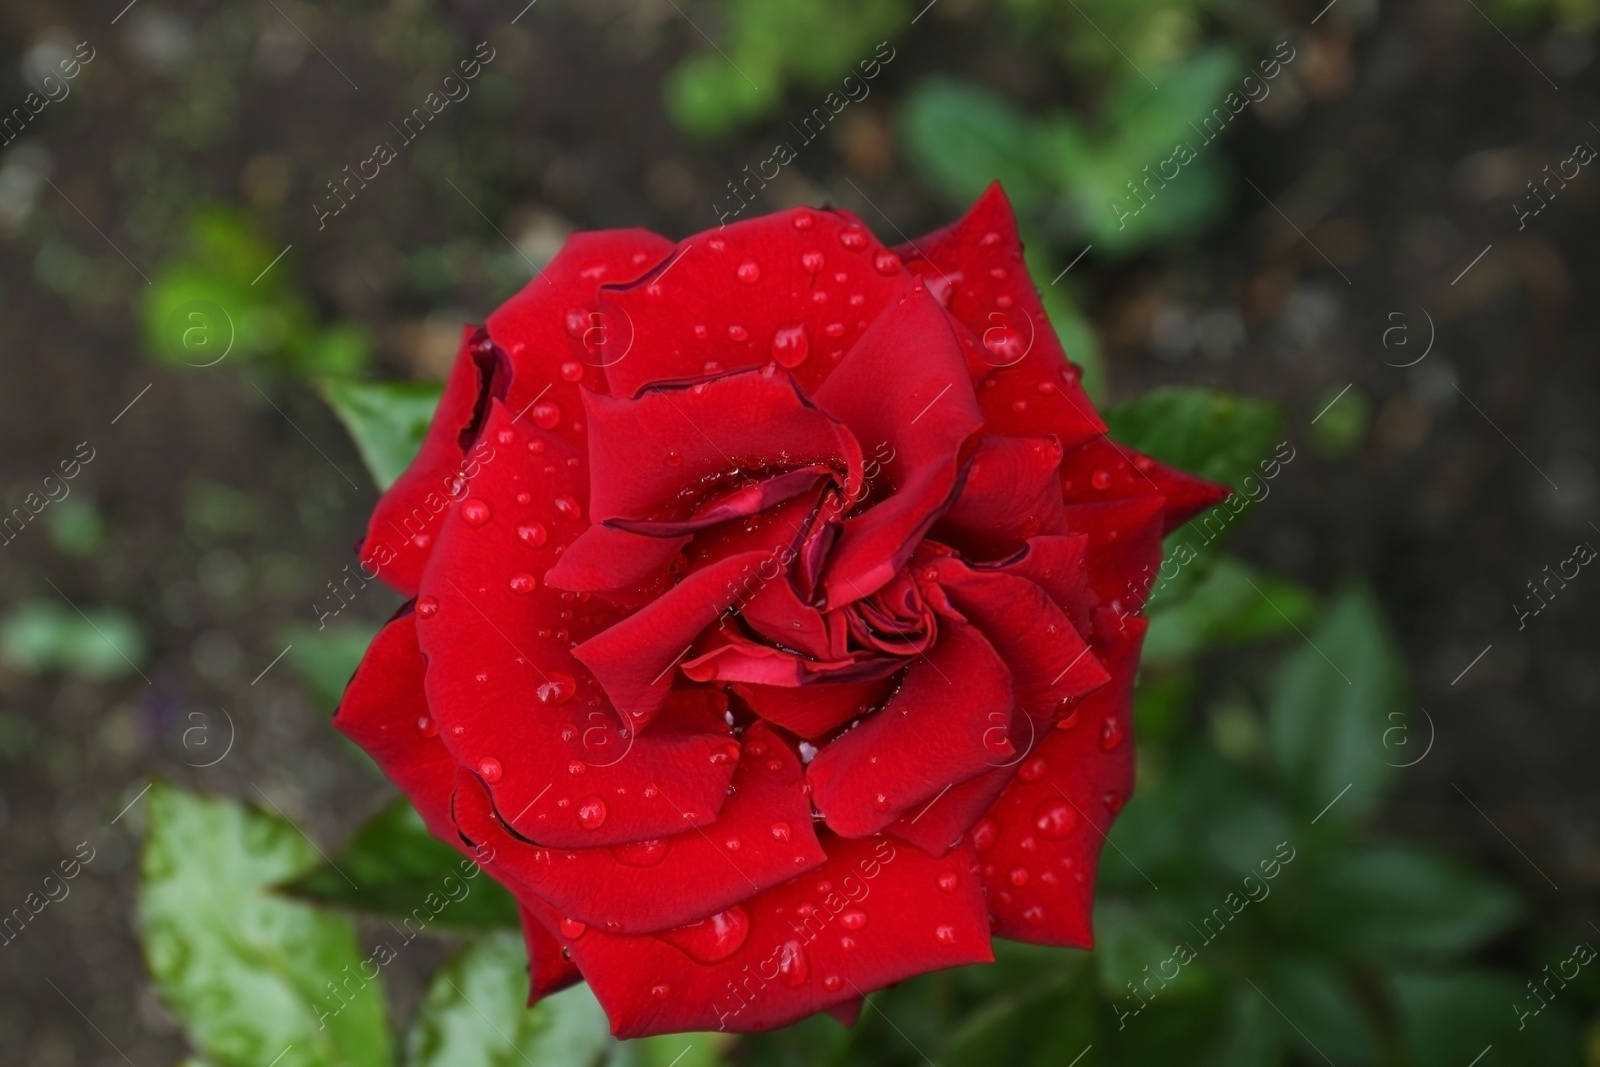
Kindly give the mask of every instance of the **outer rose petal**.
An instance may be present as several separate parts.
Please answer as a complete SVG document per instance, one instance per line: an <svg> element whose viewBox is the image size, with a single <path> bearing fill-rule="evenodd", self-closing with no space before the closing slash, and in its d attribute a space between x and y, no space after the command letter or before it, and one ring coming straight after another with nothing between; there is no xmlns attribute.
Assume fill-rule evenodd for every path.
<svg viewBox="0 0 1600 1067"><path fill-rule="evenodd" d="M939 640L925 658L909 667L900 688L882 709L822 748L807 769L816 807L833 831L852 838L876 832L953 784L969 779L1012 758L1016 707L1010 670L976 629L957 619L941 620Z"/></svg>
<svg viewBox="0 0 1600 1067"><path fill-rule="evenodd" d="M818 404L848 425L864 449L892 448L892 458L884 463L882 480L893 493L866 511L847 519L823 579L829 608L867 597L890 581L949 503L957 488L962 444L983 424L951 326L930 295L918 288L877 318L816 395Z"/></svg>
<svg viewBox="0 0 1600 1067"><path fill-rule="evenodd" d="M977 390L989 430L1015 436L1056 435L1067 448L1106 430L1079 383L1079 372L1068 364L1027 269L1011 205L997 182L986 191L960 221L899 248L909 270L946 289L949 313L981 340L982 384Z"/></svg>
<svg viewBox="0 0 1600 1067"><path fill-rule="evenodd" d="M544 997L583 980L577 966L565 957L562 945L527 907L518 905L525 944L529 959L530 991L528 1002L529 1007Z"/></svg>
<svg viewBox="0 0 1600 1067"><path fill-rule="evenodd" d="M418 647L415 618L409 604L380 630L369 646L334 715L332 725L371 756L387 777L409 798L434 836L456 847L461 847L450 813L450 798L458 766L439 736L424 695L425 662Z"/></svg>
<svg viewBox="0 0 1600 1067"><path fill-rule="evenodd" d="M1163 524L1163 497L1137 497L1097 504L1074 505L1067 508L1067 521L1072 530L1088 534L1086 559L1091 586L1102 603L1118 614L1139 611L1147 599L1161 560Z"/></svg>
<svg viewBox="0 0 1600 1067"><path fill-rule="evenodd" d="M462 835L469 841L492 848L497 870L515 880L518 897L535 896L566 918L625 934L649 933L694 922L825 863L826 857L814 833L800 762L790 747L768 728L757 722L746 733L741 760L732 782L733 794L715 823L667 838L610 848L555 850L530 845L511 836L493 811L488 793L477 779L464 773L458 782L454 811Z"/></svg>
<svg viewBox="0 0 1600 1067"><path fill-rule="evenodd" d="M998 559L1012 555L1030 536L1064 533L1063 503L1058 470L1063 451L1053 438L1005 438L983 437L968 462L960 491L931 534L934 539L957 548L969 559Z"/></svg>
<svg viewBox="0 0 1600 1067"><path fill-rule="evenodd" d="M1063 493L1068 504L1095 503L1111 500L1158 495L1164 499L1165 516L1163 534L1170 532L1198 512L1226 498L1231 490L1160 463L1104 436L1081 445L1064 455L1061 471Z"/></svg>
<svg viewBox="0 0 1600 1067"><path fill-rule="evenodd" d="M465 326L460 349L417 457L377 502L358 550L362 566L405 595L415 595L439 525L450 504L460 498L461 475L493 390L506 388L506 368L481 329Z"/></svg>
<svg viewBox="0 0 1600 1067"><path fill-rule="evenodd" d="M910 278L900 264L854 216L841 210L800 208L739 222L684 239L668 261L633 285L605 288L601 310L612 333L606 346L622 349L605 368L612 394L632 395L649 383L704 375L710 363L729 371L776 361L791 369L806 390L811 392Z"/></svg>
<svg viewBox="0 0 1600 1067"><path fill-rule="evenodd" d="M585 667L572 656L569 644L603 628L618 616L613 608L547 587L542 579L558 552L580 531L587 494L581 467L568 466L578 451L558 437L519 421L495 401L483 437L499 451L471 483L466 502L452 506L418 598L419 640L428 660L426 691L443 739L457 762L485 778L501 810L524 837L555 847L590 847L667 836L690 826L711 822L722 804L733 767L723 756L731 741L719 707L700 706L710 693L691 694L651 735L634 738L631 724L622 723ZM537 523L544 539L522 536Z"/></svg>
<svg viewBox="0 0 1600 1067"><path fill-rule="evenodd" d="M586 439L580 388L605 390L604 347L595 343L606 335L606 323L600 315L598 299L601 285L631 282L664 260L672 250L671 242L642 228L574 233L551 262L516 295L489 316L487 331L497 346L509 356L515 372L506 402L514 413L529 408L527 418L581 446Z"/></svg>
<svg viewBox="0 0 1600 1067"><path fill-rule="evenodd" d="M1047 736L1036 757L1043 762L1036 775L1016 777L972 835L979 850L996 934L1020 941L1088 948L1093 942L1091 916L1097 859L1110 824L1132 790L1134 769L1131 714L1133 684L1146 624L1141 617L1128 618L1125 630L1098 612L1107 643L1098 647L1114 681L1086 697L1075 715Z"/></svg>
<svg viewBox="0 0 1600 1067"><path fill-rule="evenodd" d="M843 840L826 839L827 866L747 900L733 929L744 933L742 939L728 938L722 958L700 963L669 935L628 937L591 929L566 943L621 1038L688 1030L762 1031L853 1000L909 976L937 969L992 960L985 913L970 844L939 860L884 839ZM540 913L549 929L555 918L547 910Z"/></svg>

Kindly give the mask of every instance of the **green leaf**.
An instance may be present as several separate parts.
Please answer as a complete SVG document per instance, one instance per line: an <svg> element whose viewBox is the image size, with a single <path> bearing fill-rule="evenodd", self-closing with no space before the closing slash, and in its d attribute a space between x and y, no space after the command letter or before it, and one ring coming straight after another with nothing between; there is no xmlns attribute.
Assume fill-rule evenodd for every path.
<svg viewBox="0 0 1600 1067"><path fill-rule="evenodd" d="M528 994L527 959L521 936L509 932L489 934L441 967L432 978L407 1041L406 1067L597 1067L615 1046L606 1015L585 984L542 999L531 1008L525 1006Z"/></svg>
<svg viewBox="0 0 1600 1067"><path fill-rule="evenodd" d="M1005 1064L1009 1067L1061 1067L1072 1062L1094 1040L1093 987L1086 975L1050 982L1025 993L999 998L970 1016L949 1039L937 1062L943 1067L989 1067L994 1064Z"/></svg>
<svg viewBox="0 0 1600 1067"><path fill-rule="evenodd" d="M290 647L286 658L288 663L307 684L319 707L331 713L336 707L378 628L376 624L364 621L332 626L320 630L309 626L291 626L280 632L280 640Z"/></svg>
<svg viewBox="0 0 1600 1067"><path fill-rule="evenodd" d="M90 607L81 614L55 601L28 600L16 605L0 623L0 662L31 674L58 670L93 680L104 680L134 673L145 652L143 635L135 621L120 609Z"/></svg>
<svg viewBox="0 0 1600 1067"><path fill-rule="evenodd" d="M1182 597L1153 597L1148 611L1149 625L1143 651L1144 664L1152 667L1185 663L1205 648L1235 646L1293 631L1294 626L1304 625L1316 609L1314 594L1296 582L1270 576L1238 560L1223 556L1186 588ZM1182 531L1174 535L1173 541L1192 544L1198 537L1185 541L1190 535Z"/></svg>
<svg viewBox="0 0 1600 1067"><path fill-rule="evenodd" d="M1179 996L1203 981L1194 964L1181 968L1176 978L1161 984L1163 964L1172 962L1175 943L1183 938L1126 902L1107 899L1096 907L1094 917L1096 963L1103 995L1114 1001L1128 1000L1132 1008L1139 1006L1127 989L1130 982L1137 988L1150 976L1155 975L1158 984L1145 991L1158 990L1161 995Z"/></svg>
<svg viewBox="0 0 1600 1067"><path fill-rule="evenodd" d="M1327 459L1342 459L1356 450L1365 434L1370 418L1370 405L1362 392L1352 387L1347 387L1348 393L1330 387L1315 403L1319 414L1311 427L1312 440L1318 454Z"/></svg>
<svg viewBox="0 0 1600 1067"><path fill-rule="evenodd" d="M988 90L943 79L929 79L914 86L903 102L899 123L906 151L922 176L955 203L970 203L993 181L1000 180L1018 213L1026 218L1042 207L1054 193L1056 184L1039 159L1035 127L1002 98Z"/></svg>
<svg viewBox="0 0 1600 1067"><path fill-rule="evenodd" d="M319 391L354 439L363 460L380 491L388 490L417 455L442 393L442 384L435 382L366 382L323 380L318 382Z"/></svg>
<svg viewBox="0 0 1600 1067"><path fill-rule="evenodd" d="M1394 772L1383 744L1384 731L1393 724L1389 716L1405 711L1404 669L1395 639L1370 594L1360 587L1342 593L1279 671L1273 686L1268 722L1269 743L1286 787L1298 798L1302 812L1313 817L1329 804L1326 819L1348 823L1372 808Z"/></svg>
<svg viewBox="0 0 1600 1067"><path fill-rule="evenodd" d="M257 1067L277 1060L279 1067L388 1067L390 1050L381 980L375 959L360 951L351 922L279 898L268 887L310 867L317 859L315 848L288 823L232 801L207 799L158 783L148 795L149 828L140 862L139 929L145 956L162 996L201 1053L219 1067Z"/></svg>
<svg viewBox="0 0 1600 1067"><path fill-rule="evenodd" d="M284 892L317 903L412 920L407 931L433 924L454 929L517 928L519 917L515 901L505 889L488 877L481 877L473 864L458 852L430 835L414 807L404 798L397 798L363 825L335 859L281 886Z"/></svg>
<svg viewBox="0 0 1600 1067"><path fill-rule="evenodd" d="M1565 1006L1557 1002L1542 1010L1524 983L1501 973L1477 969L1440 972L1415 971L1397 974L1390 980L1391 994L1397 1010L1400 1039L1410 1067L1458 1067L1470 1063L1492 1044L1497 1050L1481 1062L1535 1064L1541 1067L1577 1067L1579 1039Z"/></svg>
<svg viewBox="0 0 1600 1067"><path fill-rule="evenodd" d="M1270 964L1266 975L1255 980L1261 992L1292 1025L1283 1036L1288 1048L1298 1050L1306 1063L1326 1060L1349 1067L1371 1067L1379 1061L1378 1036L1349 983L1328 965L1306 960L1277 959Z"/></svg>
<svg viewBox="0 0 1600 1067"><path fill-rule="evenodd" d="M734 1040L733 1034L710 1032L706 1033L675 1033L621 1042L616 1045L608 1062L608 1067L720 1067L724 1062L724 1052Z"/></svg>
<svg viewBox="0 0 1600 1067"><path fill-rule="evenodd" d="M1197 476L1239 488L1246 487L1245 478L1252 475L1259 484L1264 473L1281 471L1281 463L1268 466L1274 458L1274 444L1283 426L1282 410L1270 403L1199 388L1162 388L1148 393L1134 402L1108 409L1103 413L1112 437L1121 443ZM1258 489L1252 495L1266 496Z"/></svg>
<svg viewBox="0 0 1600 1067"><path fill-rule="evenodd" d="M1337 850L1313 860L1318 866L1306 877L1307 894L1295 921L1304 938L1326 951L1365 962L1392 963L1445 960L1464 956L1512 926L1522 911L1516 896L1500 884L1432 853L1411 846L1387 845Z"/></svg>

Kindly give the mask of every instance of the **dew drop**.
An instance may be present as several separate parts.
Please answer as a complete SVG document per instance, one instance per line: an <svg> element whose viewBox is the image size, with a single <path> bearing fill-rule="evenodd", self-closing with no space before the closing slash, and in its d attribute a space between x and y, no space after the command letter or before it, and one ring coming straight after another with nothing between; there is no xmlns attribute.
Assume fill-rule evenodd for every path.
<svg viewBox="0 0 1600 1067"><path fill-rule="evenodd" d="M791 827L787 822L774 822L769 828L769 832L773 839L782 842L788 842L791 838Z"/></svg>
<svg viewBox="0 0 1600 1067"><path fill-rule="evenodd" d="M944 871L938 875L936 883L941 890L948 893L955 891L959 884L959 877L954 871Z"/></svg>
<svg viewBox="0 0 1600 1067"><path fill-rule="evenodd" d="M747 329L743 326L739 324L732 324L727 327L726 333L730 341L737 342L743 342L748 338L749 334Z"/></svg>
<svg viewBox="0 0 1600 1067"><path fill-rule="evenodd" d="M569 495L559 495L554 498L553 504L556 510L563 518L574 521L578 520L582 516L581 508L576 499Z"/></svg>
<svg viewBox="0 0 1600 1067"><path fill-rule="evenodd" d="M1026 352L1026 342L1019 332L1005 325L994 325L984 331L982 340L985 346L995 357L1007 364L1014 362L1021 358Z"/></svg>
<svg viewBox="0 0 1600 1067"><path fill-rule="evenodd" d="M865 234L860 228L852 226L842 230L839 235L841 245L851 251L859 251L865 248L867 244L867 239Z"/></svg>
<svg viewBox="0 0 1600 1067"><path fill-rule="evenodd" d="M421 596L415 603L415 613L422 618L431 618L437 613L439 606L437 600L431 596Z"/></svg>
<svg viewBox="0 0 1600 1067"><path fill-rule="evenodd" d="M949 945L953 945L956 940L956 931L954 926L946 924L936 927L934 934L936 939L942 944Z"/></svg>
<svg viewBox="0 0 1600 1067"><path fill-rule="evenodd" d="M486 524L491 518L491 511L486 502L476 498L463 502L461 509L461 517L469 526L480 527Z"/></svg>
<svg viewBox="0 0 1600 1067"><path fill-rule="evenodd" d="M518 526L517 535L522 542L530 547L537 548L542 546L546 543L548 536L546 528L539 522L532 522Z"/></svg>
<svg viewBox="0 0 1600 1067"><path fill-rule="evenodd" d="M779 978L785 984L793 989L803 985L809 977L809 962L802 943L794 938L783 943L778 963Z"/></svg>
<svg viewBox="0 0 1600 1067"><path fill-rule="evenodd" d="M829 975L824 978L822 982L824 989L830 992L835 992L841 989L843 983L841 978L836 975Z"/></svg>
<svg viewBox="0 0 1600 1067"><path fill-rule="evenodd" d="M972 839L974 846L978 852L983 853L992 848L996 840L999 828L997 823L992 819L987 817L980 820L972 829Z"/></svg>
<svg viewBox="0 0 1600 1067"><path fill-rule="evenodd" d="M735 272L738 280L745 284L753 284L759 281L761 274L760 266L755 260L747 258L740 263Z"/></svg>
<svg viewBox="0 0 1600 1067"><path fill-rule="evenodd" d="M896 254L888 250L883 250L874 255L873 266L882 275L892 275L900 269L901 261Z"/></svg>
<svg viewBox="0 0 1600 1067"><path fill-rule="evenodd" d="M1122 722L1116 715L1106 718L1102 731L1100 743L1103 750L1109 751L1117 747L1122 741L1124 734Z"/></svg>
<svg viewBox="0 0 1600 1067"><path fill-rule="evenodd" d="M1106 792L1103 796L1103 800L1108 810L1114 814L1120 812L1124 804L1124 798L1120 795L1114 792Z"/></svg>
<svg viewBox="0 0 1600 1067"><path fill-rule="evenodd" d="M574 338L582 338L589 327L589 314L582 308L572 308L565 313L564 322L567 333Z"/></svg>
<svg viewBox="0 0 1600 1067"><path fill-rule="evenodd" d="M568 773L572 776L580 776L586 773L587 765L580 760L570 760L567 766Z"/></svg>
<svg viewBox="0 0 1600 1067"><path fill-rule="evenodd" d="M841 925L846 929L854 931L862 929L868 923L868 915L864 910L857 908L850 908L841 912L839 917Z"/></svg>
<svg viewBox="0 0 1600 1067"><path fill-rule="evenodd" d="M585 829L592 830L599 828L606 820L608 812L605 803L597 796L591 796L582 801L577 810L577 818L580 825Z"/></svg>
<svg viewBox="0 0 1600 1067"><path fill-rule="evenodd" d="M664 459L665 464L670 467L676 467L681 466L683 459L681 453L677 450L669 450Z"/></svg>
<svg viewBox="0 0 1600 1067"><path fill-rule="evenodd" d="M714 964L734 954L745 942L749 936L750 920L743 906L735 905L727 909L695 923L663 932L657 936L673 944L701 964Z"/></svg>
<svg viewBox="0 0 1600 1067"><path fill-rule="evenodd" d="M1075 829L1079 820L1078 812L1066 802L1056 799L1043 801L1035 810L1033 824L1040 834L1046 838L1057 839L1065 837Z"/></svg>
<svg viewBox="0 0 1600 1067"><path fill-rule="evenodd" d="M586 923L564 917L559 920L559 928L562 936L570 940L576 940L582 937L588 928Z"/></svg>
<svg viewBox="0 0 1600 1067"><path fill-rule="evenodd" d="M1111 482L1111 476L1108 471L1101 469L1093 472L1091 476L1091 484L1095 489L1102 490L1108 488Z"/></svg>
<svg viewBox="0 0 1600 1067"><path fill-rule="evenodd" d="M1047 769L1046 760L1042 757L1034 757L1023 764L1018 773L1018 777L1025 782L1036 782L1043 777Z"/></svg>
<svg viewBox="0 0 1600 1067"><path fill-rule="evenodd" d="M535 690L538 701L547 706L556 706L566 703L575 695L577 686L575 678L571 674L560 671L550 671Z"/></svg>
<svg viewBox="0 0 1600 1067"><path fill-rule="evenodd" d="M1011 869L1008 875L1008 879L1013 886L1020 887L1024 885L1028 882L1030 876L1027 869L1019 866Z"/></svg>
<svg viewBox="0 0 1600 1067"><path fill-rule="evenodd" d="M890 801L886 794L878 793L873 797L872 806L879 811L887 811L891 806Z"/></svg>
<svg viewBox="0 0 1600 1067"><path fill-rule="evenodd" d="M649 868L659 865L666 858L671 846L670 839L648 839L643 841L635 842L613 849L612 853L619 863L636 868Z"/></svg>
<svg viewBox="0 0 1600 1067"><path fill-rule="evenodd" d="M515 431L508 427L503 427L496 432L496 440L500 445L507 446L513 443L515 439Z"/></svg>
<svg viewBox="0 0 1600 1067"><path fill-rule="evenodd" d="M431 717L425 715L419 717L416 721L417 729L423 736L428 737L436 736L438 731L437 725Z"/></svg>
<svg viewBox="0 0 1600 1067"><path fill-rule="evenodd" d="M553 429L560 423L561 413L559 406L551 402L545 401L534 405L530 412L534 422L540 427L547 430Z"/></svg>
<svg viewBox="0 0 1600 1067"><path fill-rule="evenodd" d="M774 333L771 345L772 356L782 365L791 368L797 366L805 360L809 352L809 339L804 325L796 323L780 327Z"/></svg>
<svg viewBox="0 0 1600 1067"><path fill-rule="evenodd" d="M667 983L658 983L651 986L650 993L653 998L659 1000L664 1000L671 994L671 986Z"/></svg>
<svg viewBox="0 0 1600 1067"><path fill-rule="evenodd" d="M1042 906L1034 905L1024 910L1023 917L1027 922L1033 925L1039 925L1045 920L1045 912Z"/></svg>
<svg viewBox="0 0 1600 1067"><path fill-rule="evenodd" d="M853 950L857 944L854 938L847 935L841 937L839 941L840 947L846 951Z"/></svg>
<svg viewBox="0 0 1600 1067"><path fill-rule="evenodd" d="M820 251L812 250L801 254L801 265L807 272L814 275L820 272L825 262L825 258Z"/></svg>
<svg viewBox="0 0 1600 1067"><path fill-rule="evenodd" d="M814 216L808 211L797 211L793 219L793 225L797 230L806 231L812 229L814 222Z"/></svg>
<svg viewBox="0 0 1600 1067"><path fill-rule="evenodd" d="M502 778L503 770L500 761L492 757L486 757L478 762L478 772L484 780L491 784L498 782Z"/></svg>
<svg viewBox="0 0 1600 1067"><path fill-rule="evenodd" d="M584 368L582 364L576 361L566 361L561 364L560 373L563 379L570 383L575 383L581 380L584 374Z"/></svg>
<svg viewBox="0 0 1600 1067"><path fill-rule="evenodd" d="M531 593L536 587L536 581L532 574L525 572L517 572L510 577L508 585L512 592L525 595Z"/></svg>

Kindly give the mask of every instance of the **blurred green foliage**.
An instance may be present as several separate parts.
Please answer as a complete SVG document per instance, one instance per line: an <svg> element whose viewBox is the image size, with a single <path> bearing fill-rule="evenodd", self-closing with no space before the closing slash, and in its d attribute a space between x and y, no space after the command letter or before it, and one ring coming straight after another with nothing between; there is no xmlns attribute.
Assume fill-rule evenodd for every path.
<svg viewBox="0 0 1600 1067"><path fill-rule="evenodd" d="M318 383L319 392L350 433L379 490L387 490L405 469L418 452L442 393L442 384L433 382L364 382L324 380Z"/></svg>
<svg viewBox="0 0 1600 1067"><path fill-rule="evenodd" d="M262 364L295 376L354 376L370 362L370 343L364 331L351 324L320 326L308 303L293 290L292 264L274 259L286 250L276 250L263 239L247 215L224 207L203 207L192 213L187 239L180 254L163 265L142 301L141 324L146 356L160 363L198 367L214 366L231 357L239 362Z"/></svg>
<svg viewBox="0 0 1600 1067"><path fill-rule="evenodd" d="M141 629L133 618L118 608L92 607L81 613L72 607L52 601L27 600L13 606L0 621L0 661L11 667L32 673L61 671L93 680L107 680L134 673L144 656L145 644Z"/></svg>
<svg viewBox="0 0 1600 1067"><path fill-rule="evenodd" d="M1097 120L1090 122L1064 109L1028 116L989 90L962 82L934 79L915 85L901 107L900 130L909 158L924 179L956 205L969 204L996 178L1004 185L1022 221L1057 242L1084 240L1108 254L1124 253L1198 233L1217 214L1230 186L1229 166L1223 154L1207 146L1201 124L1221 102L1243 70L1231 51L1215 46L1158 71L1163 90L1155 93L1141 75L1130 71L1114 77ZM1183 143L1196 155L1163 182L1157 168ZM1146 186L1147 173L1157 177Z"/></svg>
<svg viewBox="0 0 1600 1067"><path fill-rule="evenodd" d="M706 138L725 134L750 121L766 117L777 108L790 84L820 94L841 90L840 82L859 62L872 58L876 44L899 34L913 15L906 0L812 0L778 4L765 0L725 0L720 11L725 25L714 33L723 43L683 61L667 78L666 101L671 116L683 129Z"/></svg>

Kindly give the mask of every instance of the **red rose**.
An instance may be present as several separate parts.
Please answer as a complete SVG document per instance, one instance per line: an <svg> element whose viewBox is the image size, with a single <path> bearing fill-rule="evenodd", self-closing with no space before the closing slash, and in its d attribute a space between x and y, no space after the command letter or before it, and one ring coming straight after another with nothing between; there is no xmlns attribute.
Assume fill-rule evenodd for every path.
<svg viewBox="0 0 1600 1067"><path fill-rule="evenodd" d="M1144 624L1137 614L1165 532L1226 492L1114 445L1065 359L1027 274L1009 202L994 186L958 224L891 251L846 211L796 209L671 242L640 230L580 234L483 328L469 331L420 456L377 506L360 555L392 585L414 599L377 636L334 719L409 795L434 833L478 858L521 901L535 996L586 978L619 1034L778 1027L824 1009L852 1019L864 994L923 971L992 959L990 937L1088 947L1095 867L1102 837L1131 790L1130 696Z"/></svg>

